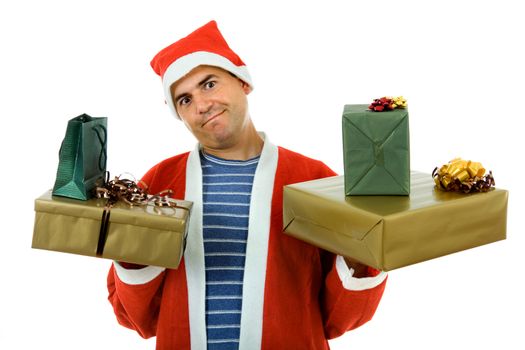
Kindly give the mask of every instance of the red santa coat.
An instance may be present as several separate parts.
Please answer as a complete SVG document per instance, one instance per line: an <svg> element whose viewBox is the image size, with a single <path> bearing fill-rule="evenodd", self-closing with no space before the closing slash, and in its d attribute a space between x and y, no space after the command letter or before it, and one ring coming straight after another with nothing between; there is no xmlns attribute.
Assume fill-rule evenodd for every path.
<svg viewBox="0 0 525 350"><path fill-rule="evenodd" d="M239 349L329 349L327 339L336 337L367 322L374 314L382 295L386 280L385 276L370 278L367 286L348 289L343 286L334 255L282 233L282 190L284 185L335 175L326 165L265 141L254 179L252 192L243 291L240 340ZM202 233L202 177L198 147L194 151L170 158L153 167L143 179L149 186L150 194L172 188L174 198L184 198L194 202L184 257L178 269L174 270L151 266L138 270L125 269L116 264L111 267L108 277L109 298L120 324L135 330L144 338L157 336L157 350L184 349L206 349L204 252Z"/></svg>

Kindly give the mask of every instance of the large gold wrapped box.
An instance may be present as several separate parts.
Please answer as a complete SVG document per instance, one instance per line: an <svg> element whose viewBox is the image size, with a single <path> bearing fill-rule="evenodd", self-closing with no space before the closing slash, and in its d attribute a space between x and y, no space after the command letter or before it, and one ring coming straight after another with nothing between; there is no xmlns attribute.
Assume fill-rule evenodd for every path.
<svg viewBox="0 0 525 350"><path fill-rule="evenodd" d="M99 243L101 228L102 217L106 203L105 199L92 199L84 201L55 196L50 191L35 200L35 220L32 244L33 248L64 252L89 256L95 256L124 262L173 268L177 268L183 254L192 202L168 199L176 202L177 207L157 207L152 204L132 207L124 203L117 203L110 211L109 223L107 227L107 234L101 242L102 248ZM101 249L97 255L97 248Z"/></svg>
<svg viewBox="0 0 525 350"><path fill-rule="evenodd" d="M435 184L431 175L417 172L411 172L411 187L410 196L345 196L343 175L290 185L284 187L283 210L284 232L299 239L337 254L353 258L363 263L381 270L387 271L500 240L506 239L506 224L508 192L502 189L494 189L488 192L468 194L442 191L435 188Z"/></svg>

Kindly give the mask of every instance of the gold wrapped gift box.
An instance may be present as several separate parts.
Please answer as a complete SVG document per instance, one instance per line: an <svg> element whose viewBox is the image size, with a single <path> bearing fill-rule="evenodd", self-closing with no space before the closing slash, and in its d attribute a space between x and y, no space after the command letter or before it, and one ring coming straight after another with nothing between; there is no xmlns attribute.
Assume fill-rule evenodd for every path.
<svg viewBox="0 0 525 350"><path fill-rule="evenodd" d="M485 193L465 194L438 190L431 175L412 171L410 196L345 196L343 175L290 185L284 187L283 211L284 231L288 234L311 244L341 255L353 258L363 263L381 270L387 271L500 240L506 239L506 220L508 192L499 188Z"/></svg>
<svg viewBox="0 0 525 350"><path fill-rule="evenodd" d="M50 191L35 200L35 209L36 213L32 244L32 248L42 249L91 256L95 256L120 261L145 265L151 265L177 269L183 254L190 212L192 206L192 202L169 199L176 202L178 208L166 207L157 207L152 204L132 207L124 203L118 203L111 209L107 234L101 255L97 255L102 217L106 201L105 199L92 199L85 201L53 196Z"/></svg>

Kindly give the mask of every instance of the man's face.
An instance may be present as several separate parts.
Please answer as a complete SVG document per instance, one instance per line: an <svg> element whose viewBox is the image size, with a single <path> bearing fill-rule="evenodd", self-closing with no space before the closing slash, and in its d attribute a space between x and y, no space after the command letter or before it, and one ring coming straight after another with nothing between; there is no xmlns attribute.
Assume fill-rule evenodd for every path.
<svg viewBox="0 0 525 350"><path fill-rule="evenodd" d="M248 116L247 95L251 90L249 86L223 69L209 66L198 66L171 87L172 96L177 112L188 128L204 147L215 149L225 149L233 146L247 129L247 125L252 122Z"/></svg>

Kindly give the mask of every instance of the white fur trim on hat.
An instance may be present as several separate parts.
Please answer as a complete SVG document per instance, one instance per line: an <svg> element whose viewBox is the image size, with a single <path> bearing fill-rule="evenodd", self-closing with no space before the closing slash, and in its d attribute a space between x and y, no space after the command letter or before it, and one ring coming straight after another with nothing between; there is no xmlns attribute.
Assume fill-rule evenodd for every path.
<svg viewBox="0 0 525 350"><path fill-rule="evenodd" d="M173 83L174 83L186 75L192 70L198 66L202 65L206 65L218 67L233 73L237 77L250 85L251 89L253 89L251 78L246 66L238 66L234 64L229 60L223 56L213 53L202 51L197 51L181 57L172 63L165 72L162 81L167 104L176 117L180 119L180 117L177 112L172 97L170 89Z"/></svg>

